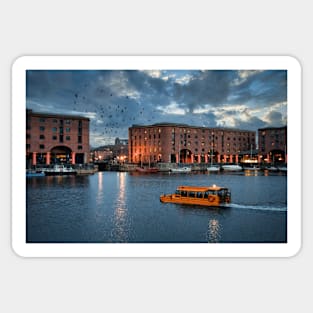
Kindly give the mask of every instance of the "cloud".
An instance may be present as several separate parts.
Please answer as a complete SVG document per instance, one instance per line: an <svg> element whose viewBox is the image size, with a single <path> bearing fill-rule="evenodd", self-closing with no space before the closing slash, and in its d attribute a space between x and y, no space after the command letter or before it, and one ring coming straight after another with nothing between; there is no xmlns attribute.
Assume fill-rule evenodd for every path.
<svg viewBox="0 0 313 313"><path fill-rule="evenodd" d="M174 87L173 95L176 102L181 104L187 106L190 112L192 112L196 109L208 104L215 106L221 105L226 102L228 96L230 91L230 82L234 74L235 73L232 71L217 70L213 71L197 71L187 84L182 85L175 82Z"/></svg>
<svg viewBox="0 0 313 313"><path fill-rule="evenodd" d="M286 122L287 92L287 71L275 71L245 70L239 71L215 70L211 71L199 70L147 70L143 71L129 70L92 70L88 71L66 70L59 71L41 70L37 71L27 71L26 90L26 106L36 111L42 111L54 113L83 115L91 118L92 146L102 140L106 142L117 136L128 136L128 128L133 124L151 124L161 122L173 122L212 127L219 126L253 129Z"/></svg>

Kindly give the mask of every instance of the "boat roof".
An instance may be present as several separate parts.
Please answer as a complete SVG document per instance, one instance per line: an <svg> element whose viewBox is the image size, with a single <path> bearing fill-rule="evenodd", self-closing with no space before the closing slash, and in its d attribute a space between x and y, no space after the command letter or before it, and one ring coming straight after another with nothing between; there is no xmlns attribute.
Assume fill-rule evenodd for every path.
<svg viewBox="0 0 313 313"><path fill-rule="evenodd" d="M213 191L226 190L229 188L217 186L215 185L211 185L213 186L179 186L178 185L177 190L184 191L193 191L198 192Z"/></svg>

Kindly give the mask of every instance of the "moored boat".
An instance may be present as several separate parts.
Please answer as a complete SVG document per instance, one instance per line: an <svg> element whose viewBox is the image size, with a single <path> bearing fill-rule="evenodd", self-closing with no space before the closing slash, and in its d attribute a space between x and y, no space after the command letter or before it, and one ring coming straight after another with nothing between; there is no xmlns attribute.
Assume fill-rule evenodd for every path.
<svg viewBox="0 0 313 313"><path fill-rule="evenodd" d="M282 167L278 167L278 170L283 172L287 172L287 166L280 166Z"/></svg>
<svg viewBox="0 0 313 313"><path fill-rule="evenodd" d="M191 168L190 167L186 167L186 166L184 167L177 168L173 168L172 167L171 172L176 173L189 173L191 172Z"/></svg>
<svg viewBox="0 0 313 313"><path fill-rule="evenodd" d="M48 168L44 170L45 175L48 176L58 176L73 175L77 175L77 171L71 167L67 167L63 165L54 165L53 168Z"/></svg>
<svg viewBox="0 0 313 313"><path fill-rule="evenodd" d="M233 164L229 164L231 165L222 165L222 169L225 171L241 171L242 169L243 168L239 165Z"/></svg>
<svg viewBox="0 0 313 313"><path fill-rule="evenodd" d="M150 167L137 167L136 170L137 171L141 173L156 173L158 172L158 168Z"/></svg>
<svg viewBox="0 0 313 313"><path fill-rule="evenodd" d="M207 167L207 171L212 172L216 172L220 171L220 167L216 165L209 165L211 166Z"/></svg>
<svg viewBox="0 0 313 313"><path fill-rule="evenodd" d="M264 169L272 172L277 172L278 170L278 168L274 166L268 166L270 167L267 167Z"/></svg>
<svg viewBox="0 0 313 313"><path fill-rule="evenodd" d="M229 189L225 187L221 187L214 185L210 186L202 186L204 187L196 186L178 186L174 194L162 194L160 197L160 201L164 203L170 203L185 204L206 206L208 207L215 206L219 206L230 203L231 199L231 194Z"/></svg>
<svg viewBox="0 0 313 313"><path fill-rule="evenodd" d="M26 172L26 177L38 177L45 176L45 175L44 171L28 170Z"/></svg>

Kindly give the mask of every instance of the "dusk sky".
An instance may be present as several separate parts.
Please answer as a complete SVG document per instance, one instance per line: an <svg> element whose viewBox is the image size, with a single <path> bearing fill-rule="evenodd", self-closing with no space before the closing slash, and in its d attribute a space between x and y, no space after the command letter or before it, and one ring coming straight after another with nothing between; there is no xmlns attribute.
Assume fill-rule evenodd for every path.
<svg viewBox="0 0 313 313"><path fill-rule="evenodd" d="M116 137L123 138L128 138L128 128L134 124L142 124L146 125L163 122L182 123L196 126L237 128L251 130L271 126L279 127L287 124L287 71L281 70L237 70L148 70L144 71L128 70L89 70L28 70L26 80L26 107L37 112L44 112L85 116L90 118L90 143L92 147L113 143Z"/></svg>

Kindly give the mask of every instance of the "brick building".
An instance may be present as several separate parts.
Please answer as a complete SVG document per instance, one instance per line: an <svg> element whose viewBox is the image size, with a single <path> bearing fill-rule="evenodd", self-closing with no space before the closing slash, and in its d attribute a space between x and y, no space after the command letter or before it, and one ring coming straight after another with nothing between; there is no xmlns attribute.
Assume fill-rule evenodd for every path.
<svg viewBox="0 0 313 313"><path fill-rule="evenodd" d="M287 163L287 126L282 127L275 127L258 129L258 138L259 154L263 161L267 163Z"/></svg>
<svg viewBox="0 0 313 313"><path fill-rule="evenodd" d="M129 157L129 162L134 163L149 163L160 162L183 163L209 163L211 160L215 163L236 163L240 162L241 152L256 148L255 135L254 131L224 128L218 128L196 127L182 124L163 123L151 125L134 125L129 128L129 141L128 145Z"/></svg>
<svg viewBox="0 0 313 313"><path fill-rule="evenodd" d="M46 165L58 163L81 164L89 162L89 155L90 151L89 140L89 119L85 117L79 116L53 114L39 113L33 112L32 110L26 110L26 163L27 167L39 164L46 164Z"/></svg>

